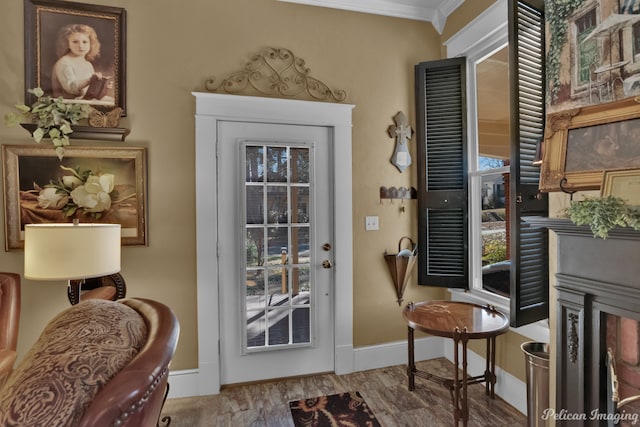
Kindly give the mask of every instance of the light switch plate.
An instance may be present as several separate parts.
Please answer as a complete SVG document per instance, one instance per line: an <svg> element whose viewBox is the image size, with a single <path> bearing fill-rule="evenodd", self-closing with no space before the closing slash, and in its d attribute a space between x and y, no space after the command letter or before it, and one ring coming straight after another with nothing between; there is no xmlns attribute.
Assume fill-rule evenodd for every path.
<svg viewBox="0 0 640 427"><path fill-rule="evenodd" d="M368 231L378 230L379 228L379 220L378 216L366 216L365 219L365 229Z"/></svg>

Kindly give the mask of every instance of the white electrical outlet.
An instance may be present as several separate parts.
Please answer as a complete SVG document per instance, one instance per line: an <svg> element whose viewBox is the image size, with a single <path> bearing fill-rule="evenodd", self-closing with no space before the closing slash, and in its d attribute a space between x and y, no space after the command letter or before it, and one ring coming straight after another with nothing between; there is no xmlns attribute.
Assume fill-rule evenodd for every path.
<svg viewBox="0 0 640 427"><path fill-rule="evenodd" d="M378 230L379 228L379 221L378 216L366 216L365 219L365 228L367 231Z"/></svg>

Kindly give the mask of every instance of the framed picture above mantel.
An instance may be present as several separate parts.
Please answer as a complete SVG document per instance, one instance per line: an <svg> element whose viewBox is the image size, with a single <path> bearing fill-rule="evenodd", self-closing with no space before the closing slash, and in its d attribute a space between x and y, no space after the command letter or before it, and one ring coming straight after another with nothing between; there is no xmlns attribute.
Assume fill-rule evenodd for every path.
<svg viewBox="0 0 640 427"><path fill-rule="evenodd" d="M597 190L601 188L604 171L640 168L640 102L634 98L629 98L618 101L551 113L547 118L547 123L545 131L544 150L539 189L544 192L560 191Z"/></svg>
<svg viewBox="0 0 640 427"><path fill-rule="evenodd" d="M35 97L26 91L36 87L43 89L45 94L55 97L61 96L70 103L86 103L101 111L109 111L117 107L122 108L122 115L126 116L126 53L126 11L121 8L54 0L24 0L25 33L25 104L30 105L35 101Z"/></svg>
<svg viewBox="0 0 640 427"><path fill-rule="evenodd" d="M147 245L146 172L146 149L141 147L67 147L62 162L48 146L32 145L2 145L3 182L5 213L5 250L20 249L24 244L24 225L32 223L67 223L77 219L82 222L116 223L121 225L122 245Z"/></svg>

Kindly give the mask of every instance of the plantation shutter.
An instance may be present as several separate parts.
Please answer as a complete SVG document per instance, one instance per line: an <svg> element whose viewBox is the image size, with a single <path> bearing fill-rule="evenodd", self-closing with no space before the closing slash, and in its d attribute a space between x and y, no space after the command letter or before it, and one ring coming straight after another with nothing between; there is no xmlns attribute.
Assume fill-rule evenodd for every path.
<svg viewBox="0 0 640 427"><path fill-rule="evenodd" d="M417 113L418 171L419 180L418 189L419 234L418 239L418 284L454 288L466 288L468 284L467 144L466 133L466 62L463 57L445 60L420 63L415 68Z"/></svg>
<svg viewBox="0 0 640 427"><path fill-rule="evenodd" d="M509 44L510 70L515 70L510 75L510 91L512 99L511 154L510 194L511 206L511 246L512 250L510 308L511 326L517 327L543 319L548 317L549 304L548 287L548 234L547 229L532 227L522 220L523 216L548 216L548 206L547 195L538 192L540 168L533 165L537 142L543 138L545 120L544 27L544 0L514 0L509 2Z"/></svg>

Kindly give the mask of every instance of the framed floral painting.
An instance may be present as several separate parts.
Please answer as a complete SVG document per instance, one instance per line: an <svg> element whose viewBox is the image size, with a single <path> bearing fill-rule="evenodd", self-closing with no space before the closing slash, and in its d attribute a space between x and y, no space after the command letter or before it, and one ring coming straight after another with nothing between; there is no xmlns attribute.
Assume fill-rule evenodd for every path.
<svg viewBox="0 0 640 427"><path fill-rule="evenodd" d="M24 248L24 225L32 223L53 223L72 222L75 218L81 222L118 223L122 226L122 245L147 245L146 208L146 149L138 147L71 147L66 149L64 160L60 161L53 150L46 146L18 145L2 145L5 216L5 250Z"/></svg>

